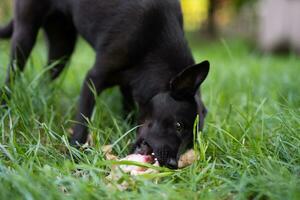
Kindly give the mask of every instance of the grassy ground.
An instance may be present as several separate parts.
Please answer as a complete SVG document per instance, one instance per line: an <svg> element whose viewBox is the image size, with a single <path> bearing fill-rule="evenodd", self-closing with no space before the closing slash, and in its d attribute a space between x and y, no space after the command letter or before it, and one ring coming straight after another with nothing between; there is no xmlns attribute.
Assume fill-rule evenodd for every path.
<svg viewBox="0 0 300 200"><path fill-rule="evenodd" d="M46 58L45 48L42 42L39 42L28 65L26 72L15 85L13 94L7 110L0 109L0 199L130 199L243 199L300 199L300 94L299 87L300 59L293 55L281 56L261 55L250 49L244 42L222 40L214 43L192 43L193 51L198 61L209 58L212 66L210 75L203 87L204 100L209 110L204 132L198 135L196 149L200 154L200 160L188 168L170 173L161 174L162 178L156 179L136 178L129 189L123 192L109 188L105 177L109 170L109 163L105 162L101 150L101 145L113 143L115 152L120 155L126 155L128 145L134 136L134 131L128 132L131 128L121 117L120 96L117 89L108 90L98 99L96 111L90 123L94 145L86 154L81 154L82 162L76 164L67 158L66 153L71 150L67 143L68 130L72 125L80 88L84 75L93 62L93 51L84 43L80 41L70 66L59 80L52 84L42 79L47 71L43 68ZM0 80L2 85L4 80L5 70L8 60L8 43L0 41Z"/></svg>

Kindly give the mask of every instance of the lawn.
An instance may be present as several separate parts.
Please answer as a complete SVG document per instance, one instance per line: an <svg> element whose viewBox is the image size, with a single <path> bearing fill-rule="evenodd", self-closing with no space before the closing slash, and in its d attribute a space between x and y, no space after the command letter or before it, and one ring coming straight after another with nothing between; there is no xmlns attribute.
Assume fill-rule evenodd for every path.
<svg viewBox="0 0 300 200"><path fill-rule="evenodd" d="M51 83L45 79L48 68L44 68L46 57L46 50L43 42L39 41L27 66L26 71L14 85L12 99L9 103L9 109L0 109L0 199L145 199L300 199L300 77L300 58L294 55L262 55L242 40L222 39L211 43L191 40L192 48L197 61L208 59L211 63L211 70L209 76L202 89L204 101L209 111L203 133L198 133L195 143L195 148L201 158L192 165L184 169L157 175L156 177L141 177L131 178L125 175L124 180L131 180L131 187L125 191L120 191L109 185L106 178L111 164L105 161L101 147L105 144L114 144L114 152L121 156L127 155L130 142L134 139L134 127L122 119L119 90L115 88L106 91L97 100L97 107L89 124L94 144L84 153L72 149L68 144L69 129L75 122L73 121L80 89L85 73L93 63L94 53L87 44L82 41L78 43L75 54L69 67L57 81ZM0 41L0 80L2 86L8 61L8 42ZM69 150L81 157L81 161L77 164L67 157Z"/></svg>

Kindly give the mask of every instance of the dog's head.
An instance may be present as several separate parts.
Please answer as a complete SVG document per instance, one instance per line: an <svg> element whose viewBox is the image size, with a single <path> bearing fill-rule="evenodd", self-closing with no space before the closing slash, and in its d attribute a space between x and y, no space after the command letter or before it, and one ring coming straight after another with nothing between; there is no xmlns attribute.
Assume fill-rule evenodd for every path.
<svg viewBox="0 0 300 200"><path fill-rule="evenodd" d="M206 113L206 109L199 95L199 88L201 84L207 76L209 71L209 61L205 61L199 64L191 66L187 68L173 78L170 83L170 87L168 91L155 95L145 107L142 111L143 115L141 120L143 125L139 129L137 135L137 139L134 145L134 152L141 154L151 154L155 156L161 165L171 168L177 168L177 163L180 156L186 150L192 147L193 141L193 128L196 117L198 114L200 120L199 125L201 129L203 127L204 119Z"/></svg>

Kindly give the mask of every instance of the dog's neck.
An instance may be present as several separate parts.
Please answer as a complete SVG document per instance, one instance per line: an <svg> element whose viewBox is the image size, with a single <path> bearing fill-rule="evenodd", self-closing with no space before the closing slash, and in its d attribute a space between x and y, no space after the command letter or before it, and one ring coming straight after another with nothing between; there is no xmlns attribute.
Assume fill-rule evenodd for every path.
<svg viewBox="0 0 300 200"><path fill-rule="evenodd" d="M129 73L131 77L129 81L132 89L132 93L135 101L141 106L145 105L156 94L168 91L170 86L170 82L175 76L186 68L194 64L195 64L191 51L185 38L183 30L179 23L175 23L177 19L174 19L174 23L170 24L173 21L169 19L164 21L169 22L164 25L164 29L160 30L159 36L151 35L147 39L154 42L156 44L150 48L143 51L143 58Z"/></svg>
<svg viewBox="0 0 300 200"><path fill-rule="evenodd" d="M185 68L189 66L194 64L194 60L191 54L186 54L188 55L173 57L175 59L168 61L167 56L165 57L153 55L149 56L144 62L139 71L138 69L137 75L131 82L132 92L134 99L140 107L145 106L151 99L151 98L160 93L167 92L170 88L170 81L179 73Z"/></svg>

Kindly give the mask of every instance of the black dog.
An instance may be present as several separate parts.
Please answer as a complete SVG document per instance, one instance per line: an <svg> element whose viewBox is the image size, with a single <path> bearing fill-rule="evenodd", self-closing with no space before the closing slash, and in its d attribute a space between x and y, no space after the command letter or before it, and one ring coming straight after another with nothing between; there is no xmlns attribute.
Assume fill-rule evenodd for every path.
<svg viewBox="0 0 300 200"><path fill-rule="evenodd" d="M34 44L39 29L43 28L47 37L49 46L49 63L64 58L61 62L51 69L51 78L55 79L61 72L72 54L78 33L96 50L96 57L94 66L88 73L84 82L81 93L78 113L76 119L79 123L73 127L74 134L71 139L71 144L75 145L84 143L87 138L87 127L83 125L85 121L84 117L91 117L95 101L89 86L93 85L98 93L111 86L119 85L124 98L124 109L130 111L133 107L135 101L138 105L140 112L139 123L144 125L138 130L135 146L135 152L143 154L154 153L161 165L176 168L179 155L193 144L193 124L198 113L200 117L200 126L202 127L206 110L198 93L200 84L205 80L209 70L209 64L206 60L200 64L195 64L190 50L184 37L182 14L179 1L174 0L58 0L15 0L14 9L14 18L7 26L0 30L0 37L12 37L11 54L11 62L8 72L6 82L8 87L16 65L21 72L24 68L25 64Z"/></svg>

